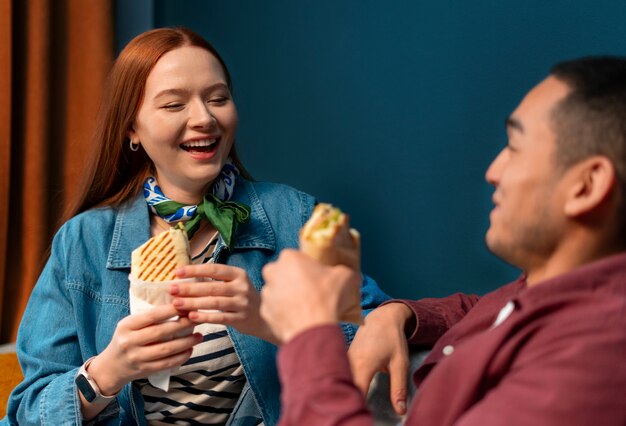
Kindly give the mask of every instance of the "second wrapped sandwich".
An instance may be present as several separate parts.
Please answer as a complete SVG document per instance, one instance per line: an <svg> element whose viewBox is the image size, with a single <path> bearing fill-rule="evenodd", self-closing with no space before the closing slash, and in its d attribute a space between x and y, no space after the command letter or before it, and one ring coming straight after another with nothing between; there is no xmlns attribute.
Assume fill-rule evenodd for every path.
<svg viewBox="0 0 626 426"><path fill-rule="evenodd" d="M360 234L354 229L350 228L349 217L339 209L327 203L320 203L315 208L310 218L301 230L299 236L300 248L303 252L322 263L328 265L344 265L360 272ZM340 320L357 324L363 323L360 292L355 292L350 300L349 306L341 313Z"/></svg>

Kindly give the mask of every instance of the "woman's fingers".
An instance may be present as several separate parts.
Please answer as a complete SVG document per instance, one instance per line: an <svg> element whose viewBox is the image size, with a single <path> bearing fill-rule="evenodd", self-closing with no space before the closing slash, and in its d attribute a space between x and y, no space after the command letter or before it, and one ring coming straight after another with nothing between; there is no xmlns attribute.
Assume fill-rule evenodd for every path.
<svg viewBox="0 0 626 426"><path fill-rule="evenodd" d="M246 310L249 305L249 298L241 296L229 297L212 297L179 298L174 299L173 303L178 307L187 311L191 311L206 310L237 311Z"/></svg>
<svg viewBox="0 0 626 426"><path fill-rule="evenodd" d="M171 318L178 316L180 312L175 306L171 304L157 306L140 313L130 315L122 319L118 324L120 326L129 330L140 330L148 326L166 321Z"/></svg>
<svg viewBox="0 0 626 426"><path fill-rule="evenodd" d="M218 264L188 265L176 272L179 277L187 277L194 276L200 279L195 282L187 282L172 284L170 288L170 294L174 297L173 304L177 309L187 312L188 317L195 323L212 323L233 326L243 333L252 335L265 339L275 339L264 321L259 317L260 295L251 283L245 270L237 267ZM207 280L207 276L214 281Z"/></svg>
<svg viewBox="0 0 626 426"><path fill-rule="evenodd" d="M189 265L180 268L175 272L179 278L188 278L192 277L201 278L207 277L219 281L231 281L246 275L246 272L242 269L237 267L216 263L203 263L205 264Z"/></svg>
<svg viewBox="0 0 626 426"><path fill-rule="evenodd" d="M193 331L195 324L192 320L187 317L182 317L175 320L166 320L156 324L152 324L141 329L133 330L132 333L122 333L119 337L119 345L123 348L127 348L133 346L142 346L161 341L166 341L179 336L190 335Z"/></svg>
<svg viewBox="0 0 626 426"><path fill-rule="evenodd" d="M248 285L247 281L243 280L238 280L234 281L213 281L193 282L170 284L170 294L177 297L190 297L213 296L233 296L247 291Z"/></svg>
<svg viewBox="0 0 626 426"><path fill-rule="evenodd" d="M237 328L241 324L249 320L250 318L246 313L241 311L235 312L213 311L208 312L206 311L190 312L191 320L199 324L202 323L209 323L227 325Z"/></svg>
<svg viewBox="0 0 626 426"><path fill-rule="evenodd" d="M147 345L142 347L139 356L142 360L142 361L147 363L167 358L174 356L191 348L202 340L202 335L199 333L194 333L180 337L176 337L170 340Z"/></svg>
<svg viewBox="0 0 626 426"><path fill-rule="evenodd" d="M190 359L193 350L194 349L190 348L186 350L172 355L171 356L147 363L146 366L146 371L157 372L177 367L181 365Z"/></svg>
<svg viewBox="0 0 626 426"><path fill-rule="evenodd" d="M136 377L144 377L153 373L177 367L189 360L193 352L193 348L188 348L180 352L172 354L169 356L150 361L143 361L141 368L141 374Z"/></svg>

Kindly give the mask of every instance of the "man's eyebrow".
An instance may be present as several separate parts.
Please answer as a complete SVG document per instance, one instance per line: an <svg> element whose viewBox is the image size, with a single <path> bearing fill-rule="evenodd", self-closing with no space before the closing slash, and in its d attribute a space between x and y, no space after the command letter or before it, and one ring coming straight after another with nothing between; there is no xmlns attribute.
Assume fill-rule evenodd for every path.
<svg viewBox="0 0 626 426"><path fill-rule="evenodd" d="M521 122L515 118L511 117L507 117L505 120L505 126L508 132L510 129L519 131L520 133L524 133L524 128Z"/></svg>

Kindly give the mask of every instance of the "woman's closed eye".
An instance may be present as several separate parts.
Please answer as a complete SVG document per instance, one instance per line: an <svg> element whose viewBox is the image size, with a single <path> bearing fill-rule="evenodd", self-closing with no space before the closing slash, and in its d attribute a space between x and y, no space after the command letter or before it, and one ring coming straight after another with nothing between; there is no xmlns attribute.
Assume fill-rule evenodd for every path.
<svg viewBox="0 0 626 426"><path fill-rule="evenodd" d="M173 102L175 103L169 103L162 106L161 108L167 110L178 110L183 108L185 104L181 103Z"/></svg>
<svg viewBox="0 0 626 426"><path fill-rule="evenodd" d="M208 99L208 103L210 104L217 105L222 105L226 103L229 99L228 97L224 96L218 96Z"/></svg>

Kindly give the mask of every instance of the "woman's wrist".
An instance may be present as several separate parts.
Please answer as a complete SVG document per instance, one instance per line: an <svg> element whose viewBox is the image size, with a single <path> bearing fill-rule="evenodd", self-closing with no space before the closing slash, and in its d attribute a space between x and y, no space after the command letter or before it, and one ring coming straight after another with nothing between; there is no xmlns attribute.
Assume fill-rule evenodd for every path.
<svg viewBox="0 0 626 426"><path fill-rule="evenodd" d="M115 369L108 365L102 353L94 358L88 366L87 371L92 379L97 385L102 395L107 396L115 395L120 392L126 383L120 381L116 379L115 374L112 374Z"/></svg>

